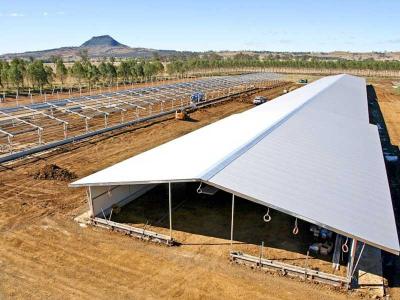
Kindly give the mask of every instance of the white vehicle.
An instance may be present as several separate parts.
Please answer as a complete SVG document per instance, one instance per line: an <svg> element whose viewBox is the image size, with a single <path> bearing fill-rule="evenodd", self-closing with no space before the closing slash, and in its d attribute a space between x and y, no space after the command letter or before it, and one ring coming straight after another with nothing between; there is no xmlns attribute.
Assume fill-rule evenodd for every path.
<svg viewBox="0 0 400 300"><path fill-rule="evenodd" d="M267 98L263 96L256 96L253 101L254 106L255 105L259 105L264 103L267 102Z"/></svg>

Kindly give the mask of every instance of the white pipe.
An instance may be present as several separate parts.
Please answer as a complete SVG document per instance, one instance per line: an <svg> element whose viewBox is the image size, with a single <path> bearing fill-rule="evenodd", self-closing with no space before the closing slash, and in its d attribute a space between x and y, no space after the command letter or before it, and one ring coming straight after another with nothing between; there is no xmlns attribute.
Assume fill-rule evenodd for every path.
<svg viewBox="0 0 400 300"><path fill-rule="evenodd" d="M169 219L170 233L170 237L172 240L172 205L171 188L171 182L168 183L169 195Z"/></svg>
<svg viewBox="0 0 400 300"><path fill-rule="evenodd" d="M236 195L232 194L232 204L231 221L231 238L230 243L232 247L233 244L233 237L234 215L234 210L235 196Z"/></svg>

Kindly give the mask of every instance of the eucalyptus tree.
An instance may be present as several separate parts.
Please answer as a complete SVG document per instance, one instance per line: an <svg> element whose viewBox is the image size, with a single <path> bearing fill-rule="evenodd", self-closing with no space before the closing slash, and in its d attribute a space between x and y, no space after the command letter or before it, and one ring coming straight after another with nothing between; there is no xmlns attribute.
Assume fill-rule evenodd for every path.
<svg viewBox="0 0 400 300"><path fill-rule="evenodd" d="M80 90L82 86L82 81L85 77L85 70L81 62L80 61L76 61L73 65L70 70L72 76L78 83Z"/></svg>
<svg viewBox="0 0 400 300"><path fill-rule="evenodd" d="M52 84L55 76L53 69L53 68L47 65L44 66L44 67L46 74L47 78L47 82L48 84Z"/></svg>
<svg viewBox="0 0 400 300"><path fill-rule="evenodd" d="M61 82L61 92L63 89L64 83L68 75L68 70L65 65L61 57L57 57L59 58L56 58L55 63L56 75L57 79Z"/></svg>
<svg viewBox="0 0 400 300"><path fill-rule="evenodd" d="M13 84L16 89L18 94L20 88L23 84L24 79L24 75L26 71L26 66L25 62L21 59L16 58L11 61L10 66L8 69L8 77L9 81Z"/></svg>
<svg viewBox="0 0 400 300"><path fill-rule="evenodd" d="M121 62L117 68L117 73L118 75L123 81L125 83L128 81L131 76L131 70L130 63L127 61L121 61Z"/></svg>
<svg viewBox="0 0 400 300"><path fill-rule="evenodd" d="M43 61L41 60L35 60L29 64L27 68L27 73L31 83L32 83L33 87L39 87L41 94L45 84L49 83L49 79L51 79L52 70L51 67L47 66L45 68ZM49 69L49 68L51 69L51 74Z"/></svg>
<svg viewBox="0 0 400 300"><path fill-rule="evenodd" d="M140 78L143 78L144 76L144 62L142 61L138 61L135 66L134 68L136 76Z"/></svg>
<svg viewBox="0 0 400 300"><path fill-rule="evenodd" d="M117 71L113 63L114 62L110 62L106 63L106 73L108 81L112 87L114 81L117 77Z"/></svg>
<svg viewBox="0 0 400 300"><path fill-rule="evenodd" d="M133 82L138 76L136 72L136 66L138 62L135 59L131 58L127 60L127 62L129 69L130 81Z"/></svg>
<svg viewBox="0 0 400 300"><path fill-rule="evenodd" d="M0 60L0 85L1 87L5 87L7 85L8 81L8 73L9 65L7 61Z"/></svg>
<svg viewBox="0 0 400 300"><path fill-rule="evenodd" d="M96 65L93 64L88 61L87 62L83 64L85 75L89 88L90 90L92 86L92 85L98 81L100 77L100 72Z"/></svg>
<svg viewBox="0 0 400 300"><path fill-rule="evenodd" d="M99 68L99 73L102 80L108 82L111 86L117 76L117 71L113 63L103 60L100 64L98 70Z"/></svg>

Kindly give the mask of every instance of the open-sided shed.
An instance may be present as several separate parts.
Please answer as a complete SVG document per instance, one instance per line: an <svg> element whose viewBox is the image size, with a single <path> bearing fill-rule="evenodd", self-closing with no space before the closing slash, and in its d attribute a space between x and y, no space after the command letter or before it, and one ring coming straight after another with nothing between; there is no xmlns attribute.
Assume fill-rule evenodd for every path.
<svg viewBox="0 0 400 300"><path fill-rule="evenodd" d="M206 190L220 189L232 194L232 217L234 210L234 199L235 195L328 229L345 236L395 254L399 254L399 244L388 182L377 127L369 123L365 79L347 75L338 75L326 77L245 112L228 117L72 183L73 187L89 187L90 195L89 200L90 212L93 217L107 215L115 204L124 205L161 183L168 183L171 203L171 186L177 182L199 182Z"/></svg>

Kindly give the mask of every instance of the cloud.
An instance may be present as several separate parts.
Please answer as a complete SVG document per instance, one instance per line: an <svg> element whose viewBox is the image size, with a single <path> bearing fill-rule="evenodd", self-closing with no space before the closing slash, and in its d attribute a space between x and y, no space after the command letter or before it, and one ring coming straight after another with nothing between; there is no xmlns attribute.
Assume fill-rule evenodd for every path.
<svg viewBox="0 0 400 300"><path fill-rule="evenodd" d="M10 17L22 17L26 16L22 13L14 12L10 13L7 15Z"/></svg>
<svg viewBox="0 0 400 300"><path fill-rule="evenodd" d="M63 11L59 11L55 13L58 15L65 15L65 12Z"/></svg>
<svg viewBox="0 0 400 300"><path fill-rule="evenodd" d="M283 39L279 40L279 43L282 44L288 44L292 43L292 40L286 39Z"/></svg>
<svg viewBox="0 0 400 300"><path fill-rule="evenodd" d="M43 16L48 16L50 14L47 12L43 12Z"/></svg>

